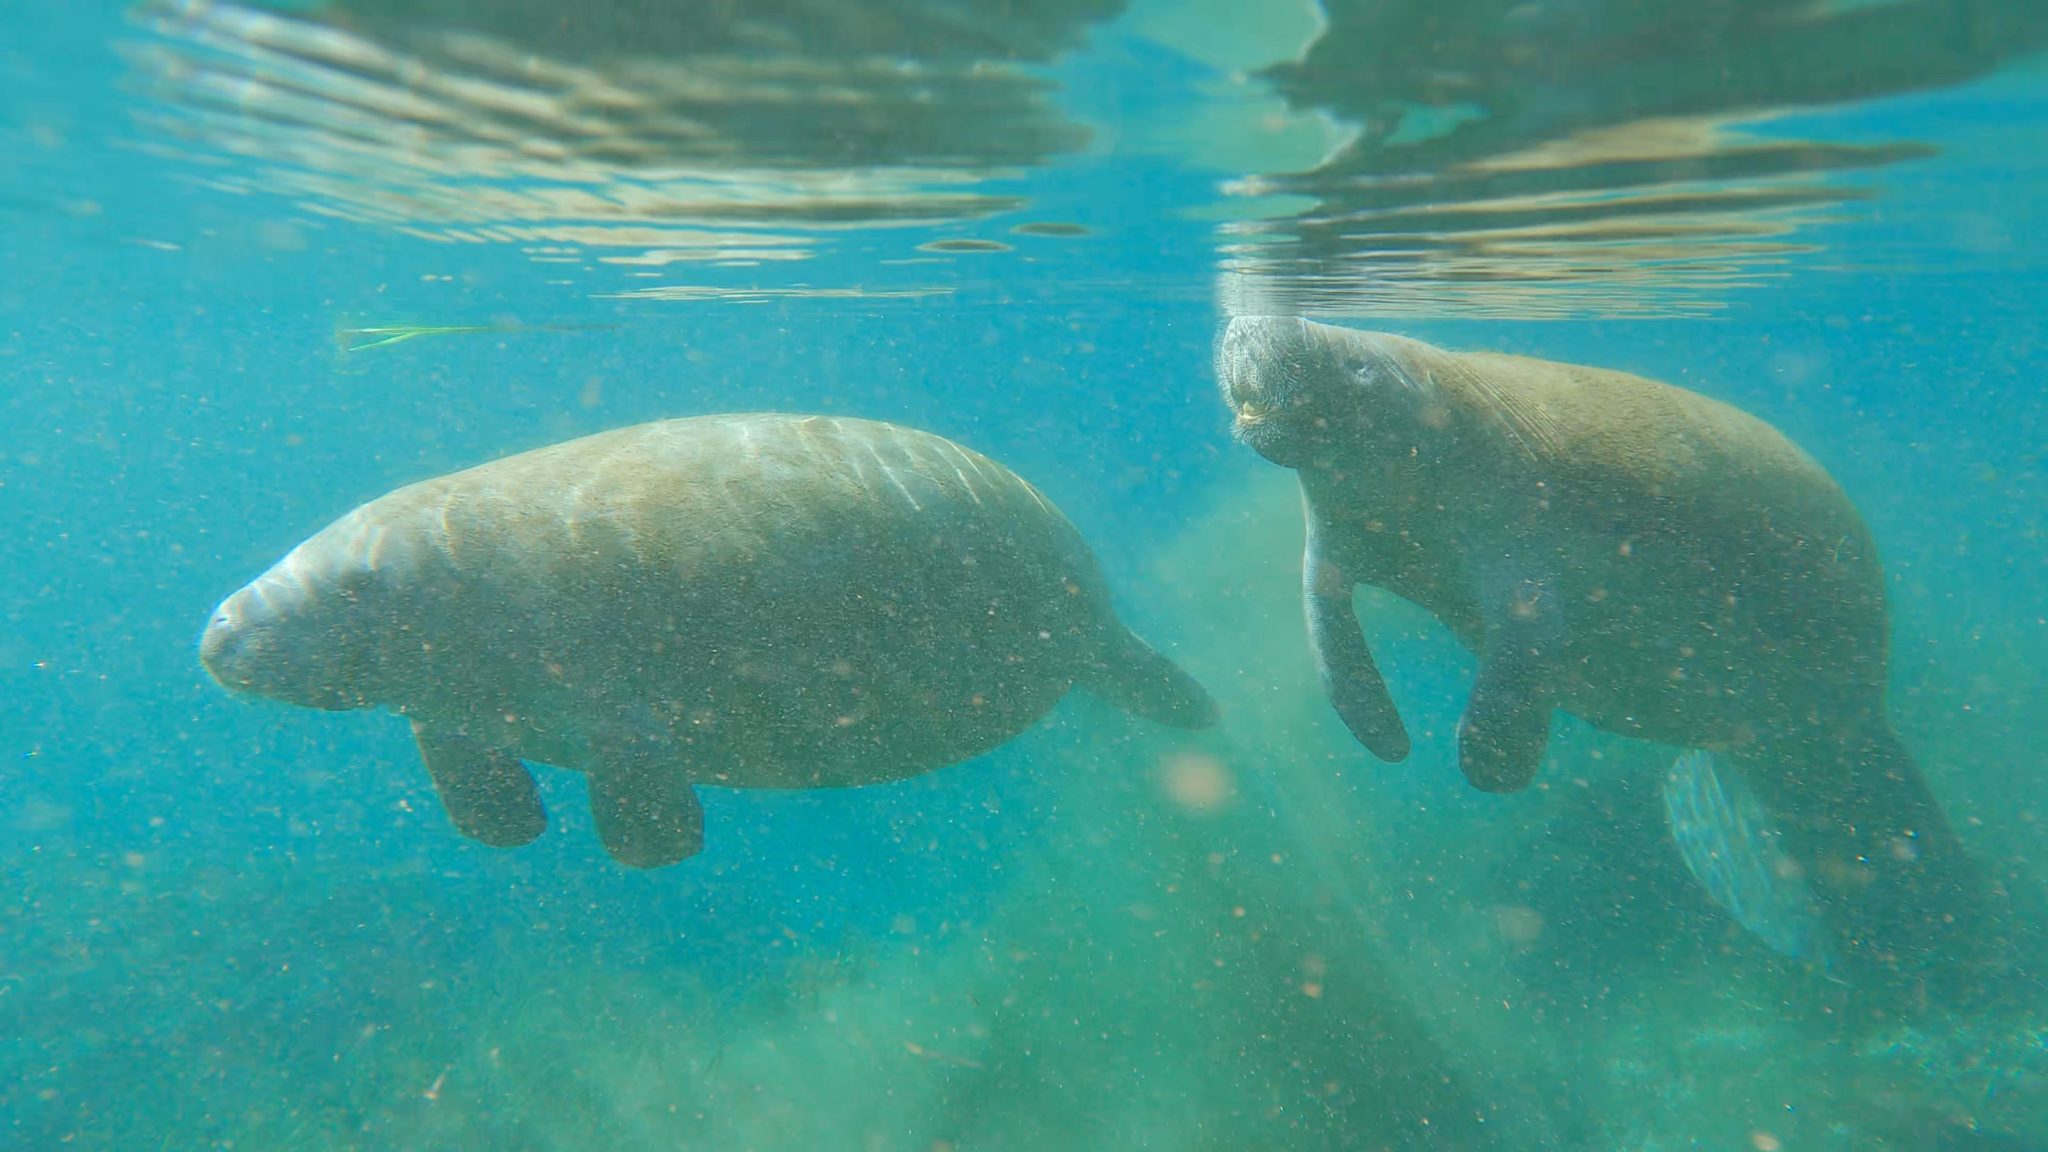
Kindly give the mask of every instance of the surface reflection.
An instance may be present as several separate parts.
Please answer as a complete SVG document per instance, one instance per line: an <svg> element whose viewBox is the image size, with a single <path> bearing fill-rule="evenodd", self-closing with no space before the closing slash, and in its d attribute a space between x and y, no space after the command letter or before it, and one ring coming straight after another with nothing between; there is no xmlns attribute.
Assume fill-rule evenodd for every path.
<svg viewBox="0 0 2048 1152"><path fill-rule="evenodd" d="M2033 0L1742 0L1643 3L1638 0L1325 0L1326 25L1298 59L1260 72L1295 113L1319 113L1343 125L1345 141L1308 170L1250 176L1227 185L1228 193L1281 206L1264 216L1223 225L1223 305L1238 313L1456 314L1530 317L1697 313L1718 307L1728 292L1767 277L1818 240L1810 229L1871 192L1850 174L1931 153L1920 142L1820 139L1773 124L1789 115L1976 78L2048 41L2048 7Z"/></svg>
<svg viewBox="0 0 2048 1152"><path fill-rule="evenodd" d="M607 265L632 280L620 294L689 299L718 293L708 268L751 268L807 260L849 228L913 228L901 247L908 254L938 225L961 225L1022 208L1026 200L982 185L1086 145L1088 133L1053 105L1049 83L1028 70L1081 43L1091 25L1119 12L1123 0L784 0L672 5L600 0L577 4L347 0L294 13L235 4L153 1L133 13L140 35L127 45L150 146L193 163L224 192L284 194L308 212L396 229L440 242L516 244L541 263ZM802 291L860 295L862 290L827 287Z"/></svg>

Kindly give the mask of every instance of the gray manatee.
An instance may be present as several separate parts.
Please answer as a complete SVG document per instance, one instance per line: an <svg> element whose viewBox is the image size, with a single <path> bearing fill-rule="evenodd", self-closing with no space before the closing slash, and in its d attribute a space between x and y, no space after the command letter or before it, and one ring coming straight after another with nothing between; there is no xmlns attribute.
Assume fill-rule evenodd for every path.
<svg viewBox="0 0 2048 1152"><path fill-rule="evenodd" d="M1229 321L1217 344L1216 373L1239 440L1299 476L1308 526L1303 578L1309 637L1328 698L1353 735L1381 760L1403 760L1410 741L1354 614L1352 592L1360 583L1383 588L1432 612L1480 662L1458 732L1460 766L1474 787L1501 793L1525 788L1538 769L1557 709L1609 731L1709 753L1733 763L1733 780L1710 777L1715 758L1679 756L1665 791L1673 833L1689 865L1721 903L1769 940L1792 941L1799 934L1767 921L1798 911L1773 884L1780 835L1811 888L1837 956L1888 966L1947 947L1981 880L1886 717L1887 621L1882 565L1857 509L1816 461L1764 421L1696 393L1619 372L1505 355L1449 352L1411 339L1287 318L1242 316ZM1743 843L1762 834L1745 797L1759 793L1773 843Z"/></svg>
<svg viewBox="0 0 2048 1152"><path fill-rule="evenodd" d="M1073 525L1033 487L998 463L935 435L867 420L782 414L729 414L655 422L561 443L399 489L348 513L221 604L200 641L202 663L229 690L321 709L385 708L409 717L427 770L457 828L487 845L520 846L542 833L546 818L527 760L584 771L598 833L615 860L641 868L672 864L702 849L702 813L692 785L783 789L849 786L903 779L987 752L1030 726L1078 684L1128 712L1182 728L1211 725L1216 709L1203 688L1117 621L1096 559Z"/></svg>

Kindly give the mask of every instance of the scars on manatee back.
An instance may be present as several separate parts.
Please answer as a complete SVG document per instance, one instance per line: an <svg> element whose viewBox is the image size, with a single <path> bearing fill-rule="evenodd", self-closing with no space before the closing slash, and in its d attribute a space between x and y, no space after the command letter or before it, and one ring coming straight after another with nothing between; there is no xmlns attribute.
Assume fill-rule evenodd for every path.
<svg viewBox="0 0 2048 1152"><path fill-rule="evenodd" d="M1075 684L1142 718L1189 729L1213 723L1216 708L1201 686L1117 621L1097 561L1073 525L1036 489L997 462L932 434L868 420L783 414L729 414L656 422L569 441L399 489L356 509L309 539L219 606L200 641L203 664L228 690L318 709L384 708L408 717L439 797L461 833L495 847L523 845L542 833L546 819L527 761L583 771L599 836L613 858L636 868L667 865L700 851L704 829L694 787L803 788L863 785L916 775L990 751L1037 721Z"/></svg>

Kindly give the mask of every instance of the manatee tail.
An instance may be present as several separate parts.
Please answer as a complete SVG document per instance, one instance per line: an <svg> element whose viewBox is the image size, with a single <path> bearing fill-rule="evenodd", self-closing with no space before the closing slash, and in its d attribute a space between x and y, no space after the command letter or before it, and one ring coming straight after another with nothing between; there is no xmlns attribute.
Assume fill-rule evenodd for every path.
<svg viewBox="0 0 2048 1152"><path fill-rule="evenodd" d="M1712 900L1744 927L1780 954L1832 967L1833 958L1819 906L1800 866L1783 848L1783 832L1772 823L1755 795L1735 773L1724 771L1714 755L1696 750L1680 755L1668 772L1661 792L1668 826L1684 864Z"/></svg>
<svg viewBox="0 0 2048 1152"><path fill-rule="evenodd" d="M1994 970L2008 947L1997 936L1996 894L1990 876L1966 851L1910 755L1888 725L1881 722L1813 732L1809 737L1742 751L1731 759L1742 784L1754 786L1771 815L1762 834L1738 821L1728 825L1731 843L1768 841L1767 850L1797 864L1786 869L1806 890L1824 928L1818 951L1853 983L1916 989L1949 998L1971 995ZM1788 910L1797 904L1797 892L1781 892L1772 908Z"/></svg>
<svg viewBox="0 0 2048 1152"><path fill-rule="evenodd" d="M1078 682L1081 687L1127 713L1162 724L1185 729L1201 729L1213 725L1220 715L1213 699L1199 682L1126 628L1112 622L1097 658L1086 664Z"/></svg>

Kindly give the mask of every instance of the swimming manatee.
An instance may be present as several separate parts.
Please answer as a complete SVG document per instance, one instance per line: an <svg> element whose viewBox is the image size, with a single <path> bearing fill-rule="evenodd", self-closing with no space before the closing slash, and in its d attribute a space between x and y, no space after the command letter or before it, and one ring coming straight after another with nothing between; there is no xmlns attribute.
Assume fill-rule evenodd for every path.
<svg viewBox="0 0 2048 1152"><path fill-rule="evenodd" d="M786 789L850 786L904 779L990 751L1036 722L1075 684L1133 714L1180 728L1209 726L1217 713L1204 688L1117 621L1094 555L1073 525L1036 489L997 462L932 434L868 420L784 414L724 414L650 423L572 440L399 489L344 515L220 605L200 641L202 663L228 690L318 709L384 708L410 718L423 761L453 822L467 837L506 848L541 834L546 818L527 760L583 771L603 847L620 863L645 869L675 863L702 849L702 814L693 786Z"/></svg>
<svg viewBox="0 0 2048 1152"><path fill-rule="evenodd" d="M1810 892L1832 929L1817 952L1878 973L1973 952L1962 926L1980 927L1985 884L1887 717L1888 620L1878 549L1854 505L1817 461L1761 419L1691 391L1620 372L1499 354L1450 352L1412 339L1282 317L1239 316L1226 323L1217 345L1217 379L1240 441L1298 475L1308 523L1303 585L1309 639L1330 703L1357 740L1383 761L1404 759L1410 739L1352 608L1356 585L1381 587L1430 611L1479 661L1457 731L1459 763L1472 786L1514 793L1536 777L1557 710L1611 731L1711 755L1679 755L1663 788L1674 837L1689 866L1721 904L1784 951L1803 931L1770 919L1795 915Z"/></svg>

